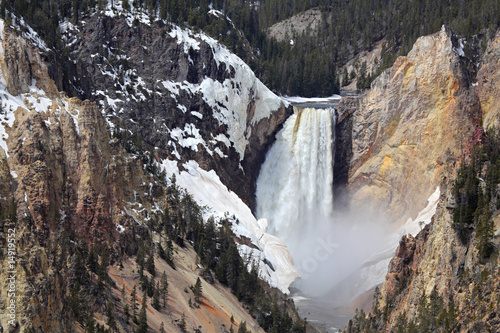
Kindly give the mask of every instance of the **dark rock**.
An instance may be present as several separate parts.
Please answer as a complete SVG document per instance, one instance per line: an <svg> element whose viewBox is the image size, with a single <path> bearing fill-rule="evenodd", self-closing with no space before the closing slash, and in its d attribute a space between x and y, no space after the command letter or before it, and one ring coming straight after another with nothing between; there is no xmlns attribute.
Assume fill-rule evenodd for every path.
<svg viewBox="0 0 500 333"><path fill-rule="evenodd" d="M169 35L170 27L155 23L150 26L140 24L129 27L125 19L94 15L88 18L76 33L79 41L72 45L71 56L77 62L72 74L62 80L54 78L60 89L65 89L68 94L75 93L63 83L72 80L73 76L84 79L74 83L80 87L78 97L92 100L103 106L107 117L117 127L126 129L139 135L144 149L154 151L158 159L178 160L180 169L184 163L194 159L204 170L215 170L225 185L236 193L253 209L255 202L254 194L256 180L266 153L283 123L294 110L282 106L270 116L253 125L249 123L254 111L254 102L261 97L251 90L252 99L247 107L247 138L249 142L244 152L242 161L234 145L228 147L220 141L212 140L219 134L227 134L229 128L213 116L214 111L199 91L180 90L175 96L161 83L165 81L197 85L207 78L220 83L231 81L234 89L240 89L235 79L235 67L216 60L211 46L200 38L195 37L199 47L185 51L185 46ZM206 148L199 144L196 150L183 147L169 135L174 128L184 129L187 123L197 128ZM121 100L116 108L109 104L107 97L97 91L105 92L110 99ZM202 120L190 112L194 111L202 115ZM215 153L215 149L221 151L225 157ZM115 70L117 75L108 74Z"/></svg>
<svg viewBox="0 0 500 333"><path fill-rule="evenodd" d="M333 191L335 199L335 203L338 209L347 208L348 204L348 199L345 192L349 179L350 163L352 156L352 147L353 119L352 114L358 109L359 99L355 97L343 97L336 108L337 122L335 128L335 143L333 176Z"/></svg>

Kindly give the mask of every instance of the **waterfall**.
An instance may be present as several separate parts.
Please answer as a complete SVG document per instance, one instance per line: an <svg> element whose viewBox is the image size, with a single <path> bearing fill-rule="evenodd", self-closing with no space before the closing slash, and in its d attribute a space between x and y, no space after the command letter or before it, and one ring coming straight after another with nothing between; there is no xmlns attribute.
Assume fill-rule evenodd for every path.
<svg viewBox="0 0 500 333"><path fill-rule="evenodd" d="M294 114L286 121L282 130L277 134L276 141L268 153L259 175L256 193L257 200L256 213L258 219L266 218L268 222L268 232L284 241L292 255L301 278L295 286L310 296L322 296L335 289L336 297L345 292L346 299L366 290L358 290L361 284L372 279L373 272L359 272L369 258L386 246L386 237L389 233L386 219L371 211L356 210L356 211L334 210L333 178L336 114L333 108L322 109L310 108L294 108ZM355 272L359 278L352 278Z"/></svg>
<svg viewBox="0 0 500 333"><path fill-rule="evenodd" d="M268 232L282 239L287 245L302 276L317 270L318 262L314 262L322 254L314 255L314 251L318 252L314 245L320 244L324 245L321 251L331 254L332 248L326 248L335 246L330 239L323 238L330 234L333 211L333 195L332 191L336 117L334 108L323 109L307 108L301 109L295 108L294 113L285 123L283 129L278 133L276 141L270 150L262 167L258 178L256 191L257 203L256 213L258 218L266 218L268 222Z"/></svg>

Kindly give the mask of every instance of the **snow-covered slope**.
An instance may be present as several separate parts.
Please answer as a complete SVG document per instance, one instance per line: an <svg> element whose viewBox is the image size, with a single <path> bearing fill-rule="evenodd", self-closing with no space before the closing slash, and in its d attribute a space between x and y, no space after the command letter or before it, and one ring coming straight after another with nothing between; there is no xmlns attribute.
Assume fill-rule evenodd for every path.
<svg viewBox="0 0 500 333"><path fill-rule="evenodd" d="M258 261L261 277L268 281L270 285L278 288L285 293L289 293L288 287L298 276L294 262L284 242L278 238L267 233L267 221L263 219L257 221L250 210L234 192L228 190L214 171L204 171L194 160L184 164L186 171L180 171L174 161L164 160L162 165L169 177L175 174L178 184L192 194L195 199L199 204L208 208L205 214L205 218L212 216L221 219L229 216L232 223L232 229L236 236L240 238L244 237L250 240L253 246L244 244L238 244L239 250L243 257L251 256L253 260Z"/></svg>

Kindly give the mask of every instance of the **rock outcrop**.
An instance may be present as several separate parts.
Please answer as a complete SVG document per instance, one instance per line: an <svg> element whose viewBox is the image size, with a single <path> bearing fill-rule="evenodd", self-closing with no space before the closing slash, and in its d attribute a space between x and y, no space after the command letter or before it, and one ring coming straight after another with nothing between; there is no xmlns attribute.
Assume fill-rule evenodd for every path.
<svg viewBox="0 0 500 333"><path fill-rule="evenodd" d="M491 126L495 126L498 128L500 125L500 107L496 101L500 98L500 88L498 84L500 77L500 65L498 62L500 55L500 32L497 32L495 38L490 41L486 51L481 61L477 75L476 82L472 84L477 92L481 106L483 115L483 127L486 129Z"/></svg>
<svg viewBox="0 0 500 333"><path fill-rule="evenodd" d="M352 153L349 180L349 190L353 198L353 204L357 205L377 207L396 221L404 222L409 216L414 217L425 205L427 198L447 175L446 171L450 162L456 161L462 153L468 137L480 121L481 111L478 99L469 89L470 83L470 76L465 68L459 47L460 43L450 31L443 27L439 33L418 39L408 56L398 58L392 68L385 71L372 83L371 89L359 98L358 107L353 114Z"/></svg>
<svg viewBox="0 0 500 333"><path fill-rule="evenodd" d="M353 113L359 110L359 103L360 99L355 97L343 97L336 108L337 116L337 123L335 127L335 135L336 139L334 157L333 184L334 189L333 190L336 204L341 208L349 204L345 191L349 181L349 176L351 164L350 164L353 154L353 147L352 142L354 119Z"/></svg>
<svg viewBox="0 0 500 333"><path fill-rule="evenodd" d="M313 8L297 15L275 24L270 27L267 32L269 36L280 42L290 42L293 46L293 39L302 35L315 36L324 20L323 15L330 15L328 14L323 14L319 8Z"/></svg>
<svg viewBox="0 0 500 333"><path fill-rule="evenodd" d="M493 258L487 262L481 262L475 242L465 245L459 240L453 226L453 209L447 208L446 198L450 198L450 192L446 191L433 218L433 222L425 227L416 237L408 236L403 237L394 257L390 263L386 279L376 300L372 314L372 324L378 331L392 332L395 327L407 327L410 322L423 326L424 321L441 320L440 325L446 325L458 332L497 332L500 328L500 321L497 317L500 281L495 273L499 263L498 258ZM434 313L426 313L426 303L429 308L435 307ZM448 320L447 324L442 320Z"/></svg>
<svg viewBox="0 0 500 333"><path fill-rule="evenodd" d="M259 81L249 67L243 61L213 39L204 34L159 23L134 22L126 16L115 17L107 12L90 16L78 27L66 23L64 30L75 66L76 76L83 79L74 83L80 87L79 94L98 103L104 108L107 118L117 131L121 129L138 134L145 148L152 151L161 159L177 160L181 169L183 163L194 159L204 170L215 170L223 182L253 209L254 203L255 181L268 148L285 120L293 111Z"/></svg>

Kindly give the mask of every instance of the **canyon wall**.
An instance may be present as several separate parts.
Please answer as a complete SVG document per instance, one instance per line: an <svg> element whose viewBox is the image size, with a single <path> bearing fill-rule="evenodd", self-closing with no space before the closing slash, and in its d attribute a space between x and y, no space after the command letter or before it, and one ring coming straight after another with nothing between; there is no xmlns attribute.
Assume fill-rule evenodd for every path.
<svg viewBox="0 0 500 333"><path fill-rule="evenodd" d="M498 95L498 55L500 51L500 34L490 41L478 65L477 76L473 77L464 70L461 61L463 43L443 29L440 33L419 39L408 56L397 60L394 67L375 82L366 96L360 98L362 105L378 105L372 112L364 113L358 110L357 118L363 119L353 137L354 154L351 178L355 199L372 198L394 209L396 218L421 206L421 196L440 185L441 197L431 222L415 237L408 235L403 237L390 264L386 278L368 315L357 315L347 328L347 332L359 332L363 324L376 331L389 332L410 327L437 325L459 332L495 332L499 330L498 305L500 280L497 273L500 262L496 254L487 259L481 258L478 226L470 226L471 242L465 243L459 239L453 216L458 205L453 195L454 181L459 162L470 160L473 144L481 142L486 145L483 130L498 126L499 110L495 102ZM492 198L493 244L498 249L498 200L496 191ZM374 110L384 109L385 100L370 100L370 96L383 96L387 88L394 94L385 95L394 107L393 112L376 114ZM479 190L484 191L483 171L475 175L480 183ZM414 127L404 127L405 122L410 119ZM380 123L387 124L382 129Z"/></svg>
<svg viewBox="0 0 500 333"><path fill-rule="evenodd" d="M419 38L408 55L397 59L393 67L383 72L372 84L371 89L361 96L342 99L339 106L339 113L351 114L353 124L352 137L352 156L350 163L348 189L353 199L353 206L362 206L366 209L376 208L387 214L390 219L402 223L409 217L415 217L418 212L425 207L427 198L448 175L448 167L459 159L464 149L469 135L480 122L481 112L479 101L476 95L471 92L471 78L464 63L460 40L444 27L441 31L433 35Z"/></svg>

